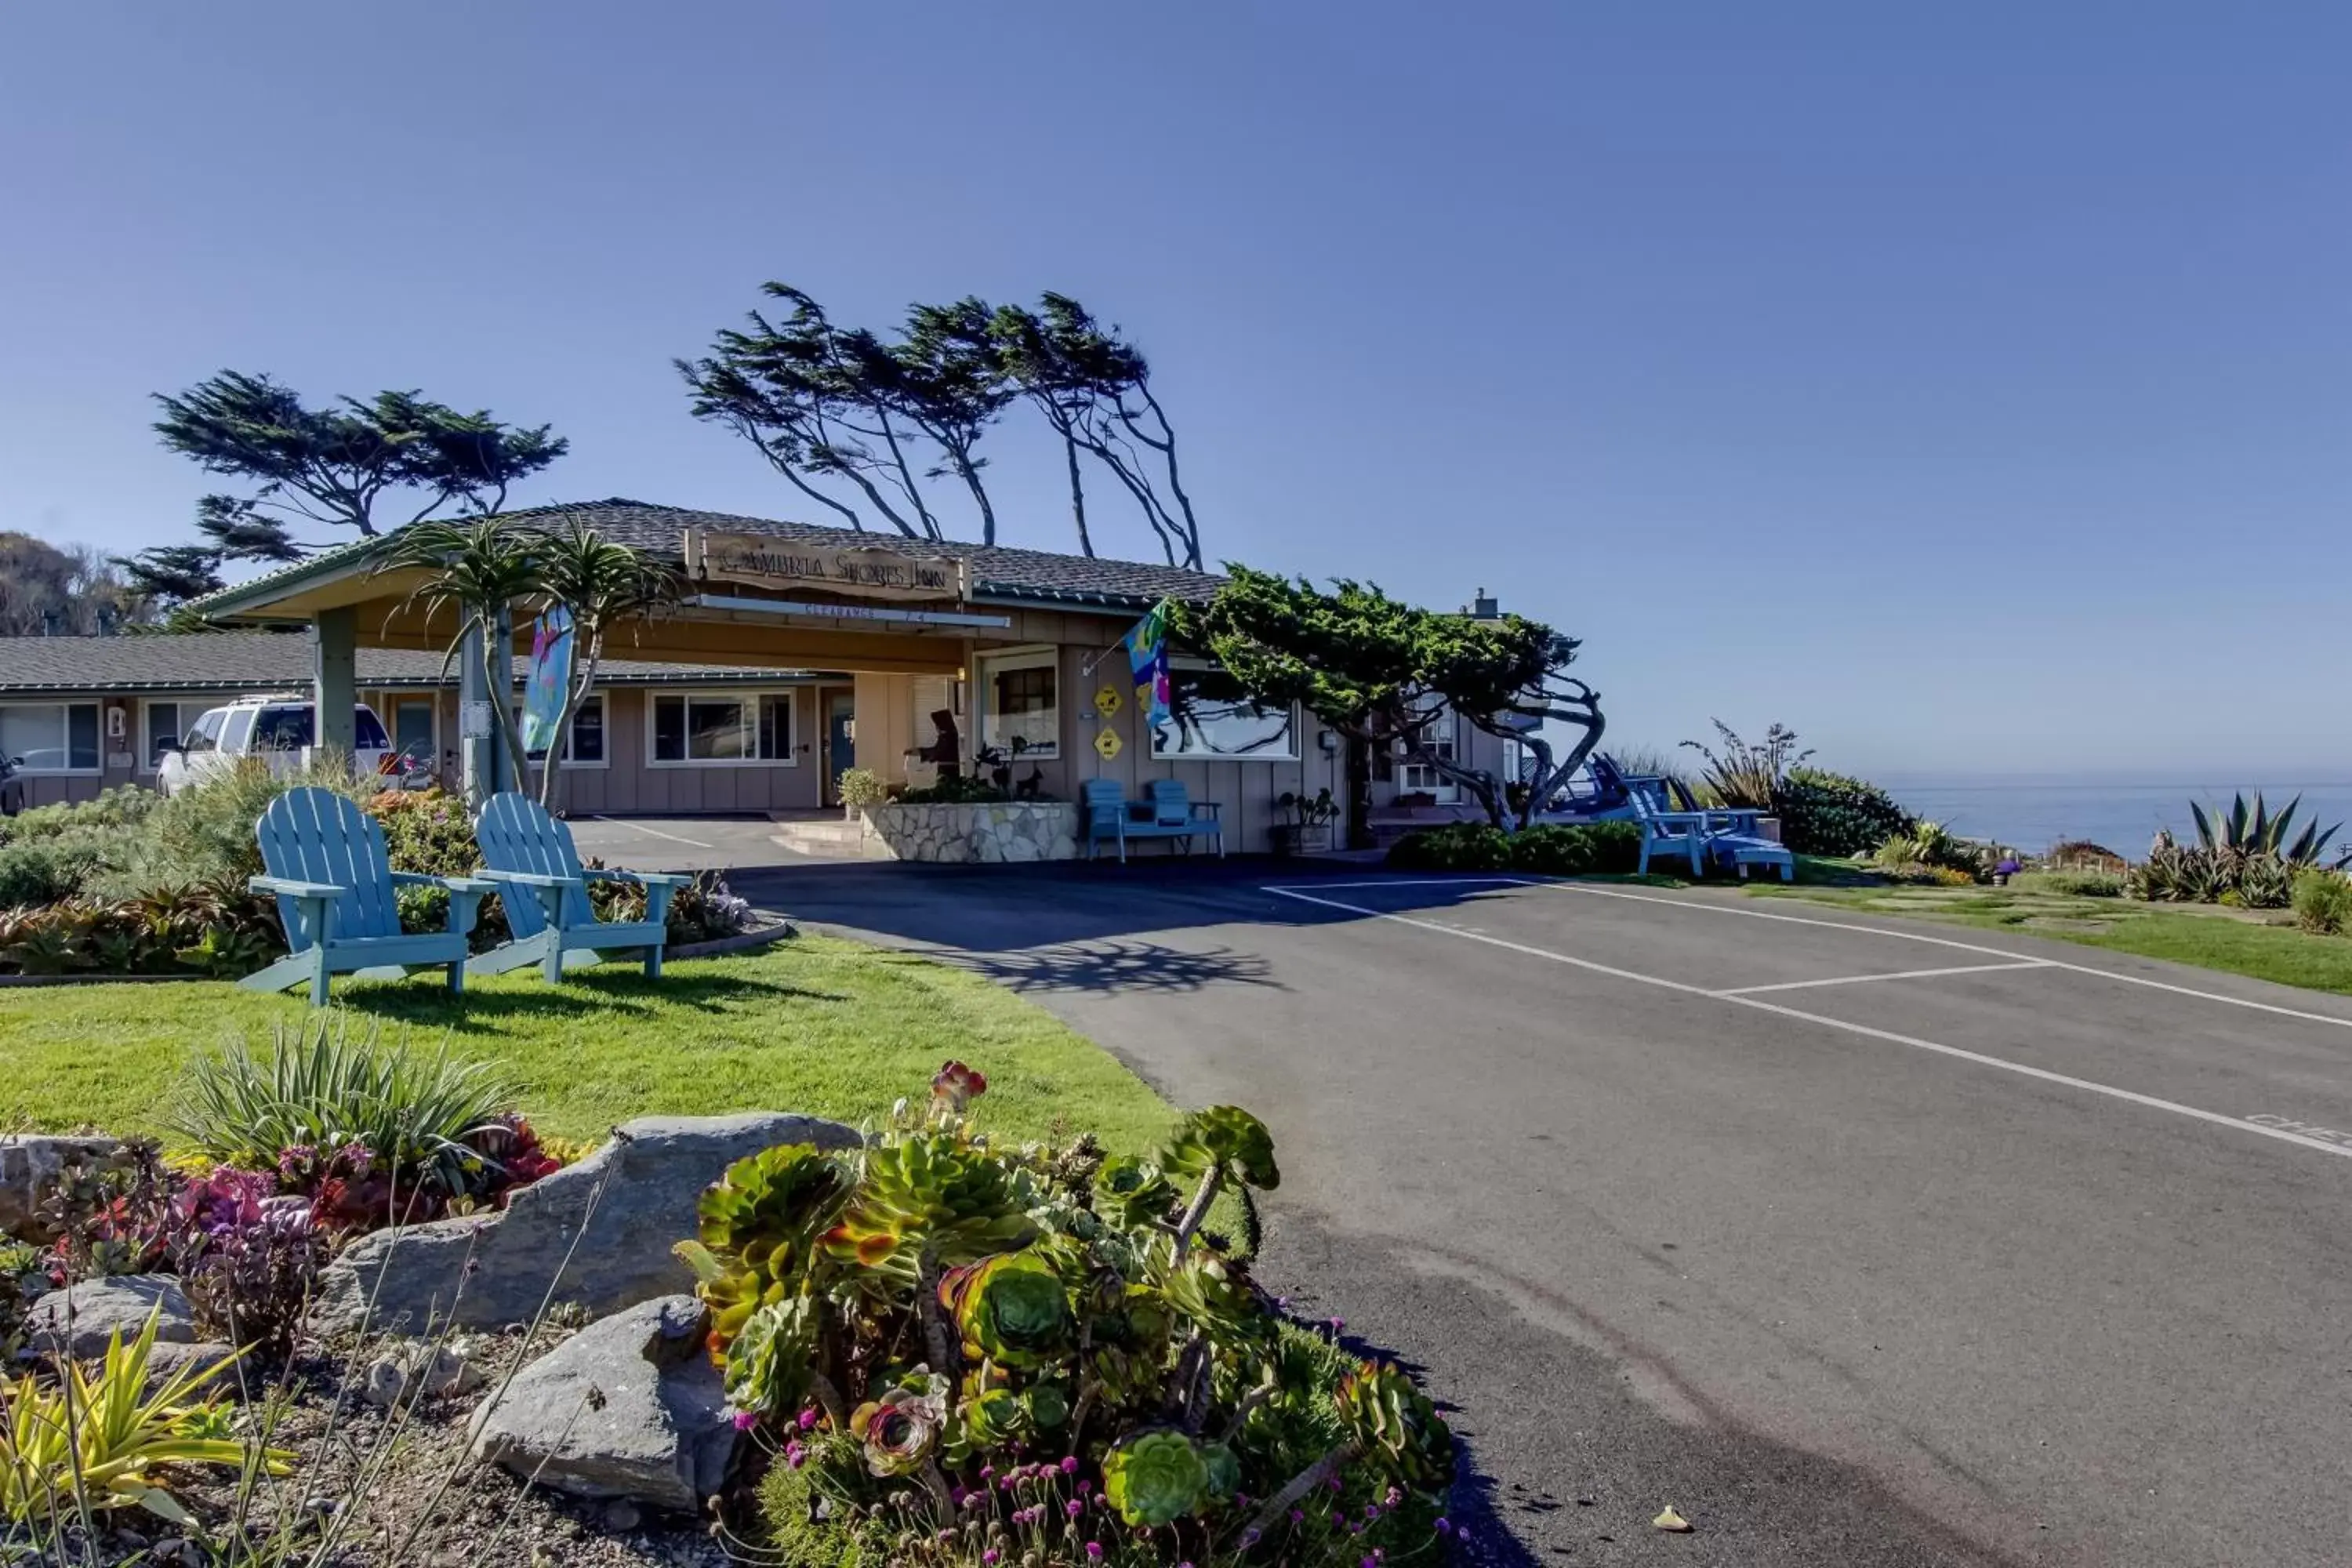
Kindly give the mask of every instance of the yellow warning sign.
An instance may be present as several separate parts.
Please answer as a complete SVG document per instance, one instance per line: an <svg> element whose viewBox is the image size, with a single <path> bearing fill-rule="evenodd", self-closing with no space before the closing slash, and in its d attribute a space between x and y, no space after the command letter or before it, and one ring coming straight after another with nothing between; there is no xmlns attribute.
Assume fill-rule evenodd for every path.
<svg viewBox="0 0 2352 1568"><path fill-rule="evenodd" d="M1118 689L1107 683L1095 695L1095 706L1100 717L1107 720L1115 716L1120 710L1123 700Z"/></svg>
<svg viewBox="0 0 2352 1568"><path fill-rule="evenodd" d="M1106 728L1098 731L1094 742L1095 748L1102 758L1107 761L1117 758L1122 749L1122 742L1115 730Z"/></svg>

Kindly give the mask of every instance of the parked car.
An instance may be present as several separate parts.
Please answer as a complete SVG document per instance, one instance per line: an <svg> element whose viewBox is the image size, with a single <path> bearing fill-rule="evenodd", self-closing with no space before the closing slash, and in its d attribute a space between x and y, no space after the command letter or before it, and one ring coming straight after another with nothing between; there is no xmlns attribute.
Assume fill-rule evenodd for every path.
<svg viewBox="0 0 2352 1568"><path fill-rule="evenodd" d="M157 774L164 794L174 795L229 772L243 759L255 756L265 760L274 773L289 773L300 766L305 751L316 742L314 704L307 699L282 693L245 698L202 713L183 736L158 738L162 759ZM355 765L362 771L382 771L392 753L388 734L373 710L362 702L354 706Z"/></svg>

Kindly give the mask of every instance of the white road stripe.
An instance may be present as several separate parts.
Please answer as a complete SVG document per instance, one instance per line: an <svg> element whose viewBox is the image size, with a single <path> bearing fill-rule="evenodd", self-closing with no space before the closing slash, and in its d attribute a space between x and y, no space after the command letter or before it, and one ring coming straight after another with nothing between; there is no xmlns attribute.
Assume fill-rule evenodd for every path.
<svg viewBox="0 0 2352 1568"><path fill-rule="evenodd" d="M1726 906L1700 900L1663 897L1560 881L1541 881L1521 879L1518 885L1544 887L1590 896L1623 899L1700 912L1791 923L1941 946L2016 959L2015 952L1922 934L1843 921L1796 916ZM2061 960L2040 960L2040 966L2074 973L2303 1020L2352 1029L2352 1017L2297 1009Z"/></svg>
<svg viewBox="0 0 2352 1568"><path fill-rule="evenodd" d="M646 826L641 824L604 816L592 814L594 820L674 842L705 849L716 848L711 844Z"/></svg>
<svg viewBox="0 0 2352 1568"><path fill-rule="evenodd" d="M1718 997L1733 997L1756 994L1876 982L2000 972L2051 966L2045 960L2023 959L2013 962L1853 975L1728 988L1711 993Z"/></svg>
<svg viewBox="0 0 2352 1568"><path fill-rule="evenodd" d="M2340 1157L2352 1158L2352 1148L2282 1129L1926 1039L1876 1028L1748 996L1712 991L1692 984L1602 964L1564 953L1281 887L1265 887L1262 891L1480 943L1648 985L1772 1014L1885 1042L1896 1044L2225 1127Z"/></svg>

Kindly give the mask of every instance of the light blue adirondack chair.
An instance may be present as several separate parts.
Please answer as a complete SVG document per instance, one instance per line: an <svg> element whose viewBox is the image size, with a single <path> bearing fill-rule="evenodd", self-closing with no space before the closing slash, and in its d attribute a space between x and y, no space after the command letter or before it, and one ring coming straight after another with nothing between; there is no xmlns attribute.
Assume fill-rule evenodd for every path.
<svg viewBox="0 0 2352 1568"><path fill-rule="evenodd" d="M1150 780L1146 786L1154 825L1159 830L1181 829L1186 852L1190 854L1192 835L1196 832L1213 839L1218 857L1223 857L1221 803L1191 801L1186 784L1177 779Z"/></svg>
<svg viewBox="0 0 2352 1568"><path fill-rule="evenodd" d="M275 896L290 952L289 956L239 982L245 988L279 992L308 982L311 1005L326 1005L331 974L350 973L363 978L398 978L415 969L446 966L449 989L462 992L470 932L482 898L496 889L488 881L393 871L381 826L348 796L328 789L306 786L290 789L270 803L256 825L257 840L268 874L250 879L250 890ZM404 934L394 898L398 886L441 887L450 894L445 931Z"/></svg>
<svg viewBox="0 0 2352 1568"><path fill-rule="evenodd" d="M470 961L468 967L476 973L496 973L536 963L548 981L559 981L565 968L586 967L624 952L642 952L646 975L658 978L662 971L667 910L677 887L692 879L681 875L583 868L567 827L526 796L507 791L490 796L477 817L475 837L485 864L480 876L497 885L514 940ZM596 879L640 884L646 889L646 920L635 922L607 922L597 920L588 896L587 882Z"/></svg>
<svg viewBox="0 0 2352 1568"><path fill-rule="evenodd" d="M1646 875L1654 851L1678 856L1687 854L1694 879L1704 875L1704 857L1716 830L1706 813L1666 810L1650 790L1637 784L1628 791L1628 803L1643 832L1637 871Z"/></svg>

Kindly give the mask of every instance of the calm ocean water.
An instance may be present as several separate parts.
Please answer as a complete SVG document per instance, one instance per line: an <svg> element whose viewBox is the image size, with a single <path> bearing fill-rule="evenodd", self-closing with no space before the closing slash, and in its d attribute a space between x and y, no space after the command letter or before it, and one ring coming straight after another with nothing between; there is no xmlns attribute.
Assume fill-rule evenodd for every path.
<svg viewBox="0 0 2352 1568"><path fill-rule="evenodd" d="M1965 837L1995 840L2028 851L2039 851L2062 839L2090 839L2137 860L2141 858L2158 827L2168 827L2179 839L2194 840L2189 801L2226 805L2241 789L2251 802L2258 786L2273 813L2300 795L2294 833L2315 814L2323 826L2352 821L2352 782L2263 783L2259 784L1958 784L1890 778L1882 782L1904 806ZM2339 849L2352 847L2350 827L2334 841Z"/></svg>

